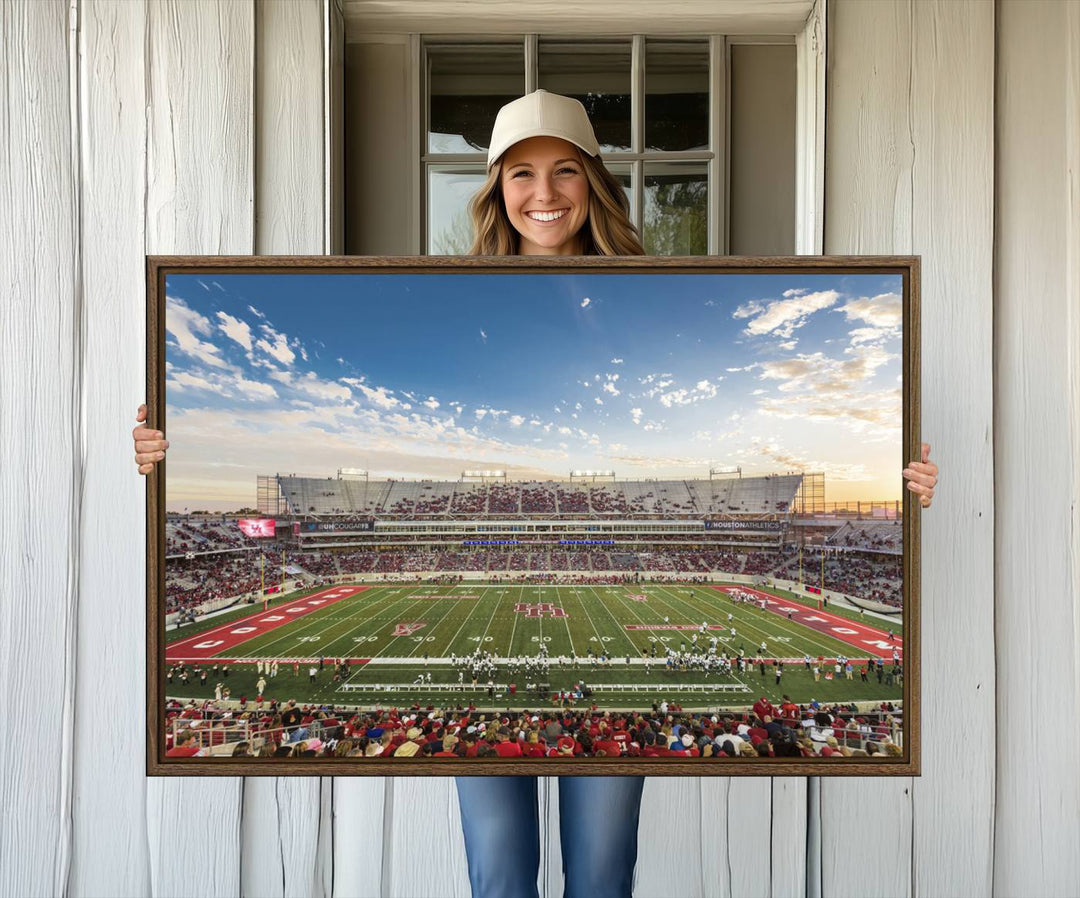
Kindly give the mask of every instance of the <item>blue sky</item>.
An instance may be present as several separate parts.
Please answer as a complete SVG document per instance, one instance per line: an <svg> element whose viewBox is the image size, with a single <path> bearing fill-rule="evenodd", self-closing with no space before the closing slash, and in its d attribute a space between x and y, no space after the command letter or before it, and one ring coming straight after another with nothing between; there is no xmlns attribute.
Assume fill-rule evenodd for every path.
<svg viewBox="0 0 1080 898"><path fill-rule="evenodd" d="M746 473L824 469L829 501L899 498L901 491L901 283L898 275L439 274L253 275L170 275L167 280L166 338L170 508L251 505L257 473L287 472L332 476L339 467L364 467L375 477L456 478L464 468L500 468L517 477L565 477L572 468L613 468L619 478L708 476L709 466L741 465Z"/></svg>

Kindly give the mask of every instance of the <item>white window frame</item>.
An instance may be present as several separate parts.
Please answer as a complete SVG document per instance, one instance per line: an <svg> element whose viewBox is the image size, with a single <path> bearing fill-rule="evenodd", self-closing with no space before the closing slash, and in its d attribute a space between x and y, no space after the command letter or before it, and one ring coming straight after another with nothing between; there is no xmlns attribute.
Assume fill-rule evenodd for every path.
<svg viewBox="0 0 1080 898"><path fill-rule="evenodd" d="M644 201L644 163L651 161L706 161L709 204L708 254L728 255L730 152L730 47L737 44L794 44L796 48L796 254L821 254L823 250L824 217L826 0L816 0L800 31L789 34L754 35L714 34L709 36L709 141L714 150L653 154L641 152L644 138L643 80L646 38L678 40L696 35L655 33L632 35L631 84L631 127L632 153L611 154L611 162L631 162L634 203L630 218L641 227ZM536 89L539 38L574 38L546 30L527 34L410 34L410 157L413 161L411 192L416 201L410 204L410 230L416 255L428 251L426 164L431 163L476 163L476 154L428 154L426 145L428 126L426 43L502 43L519 38L524 44L526 93ZM584 39L623 38L627 35L596 35Z"/></svg>

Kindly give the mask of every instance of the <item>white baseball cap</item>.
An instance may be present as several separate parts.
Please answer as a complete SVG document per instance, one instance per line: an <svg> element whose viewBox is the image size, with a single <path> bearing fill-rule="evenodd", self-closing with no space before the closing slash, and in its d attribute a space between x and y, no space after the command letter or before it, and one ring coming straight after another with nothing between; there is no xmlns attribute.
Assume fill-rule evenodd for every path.
<svg viewBox="0 0 1080 898"><path fill-rule="evenodd" d="M489 169L507 149L524 139L537 136L550 136L567 140L592 157L598 155L600 148L584 107L578 100L540 89L508 103L499 110L492 132L487 161Z"/></svg>

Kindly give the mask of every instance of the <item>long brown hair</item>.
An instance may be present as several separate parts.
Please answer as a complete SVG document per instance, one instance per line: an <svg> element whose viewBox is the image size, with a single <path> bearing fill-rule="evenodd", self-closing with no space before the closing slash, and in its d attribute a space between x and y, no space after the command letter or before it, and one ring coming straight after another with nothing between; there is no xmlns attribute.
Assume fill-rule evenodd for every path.
<svg viewBox="0 0 1080 898"><path fill-rule="evenodd" d="M604 165L599 156L594 157L578 152L590 188L587 219L579 233L583 239L582 255L645 255L636 229L629 219L629 202L620 183ZM474 239L469 255L519 255L520 236L511 224L506 212L501 190L501 177L504 155L490 170L484 183L469 202L468 209L473 227Z"/></svg>

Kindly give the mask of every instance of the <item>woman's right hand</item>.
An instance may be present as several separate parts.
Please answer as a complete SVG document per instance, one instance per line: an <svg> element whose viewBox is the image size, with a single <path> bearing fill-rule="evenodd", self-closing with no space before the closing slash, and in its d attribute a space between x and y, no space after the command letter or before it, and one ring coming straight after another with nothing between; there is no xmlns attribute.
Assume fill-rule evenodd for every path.
<svg viewBox="0 0 1080 898"><path fill-rule="evenodd" d="M154 468L154 464L165 457L165 450L169 444L164 438L164 434L141 424L133 429L132 433L135 451L135 459L140 474L147 474ZM143 404L139 406L136 418L138 422L145 422L147 417L147 406Z"/></svg>

